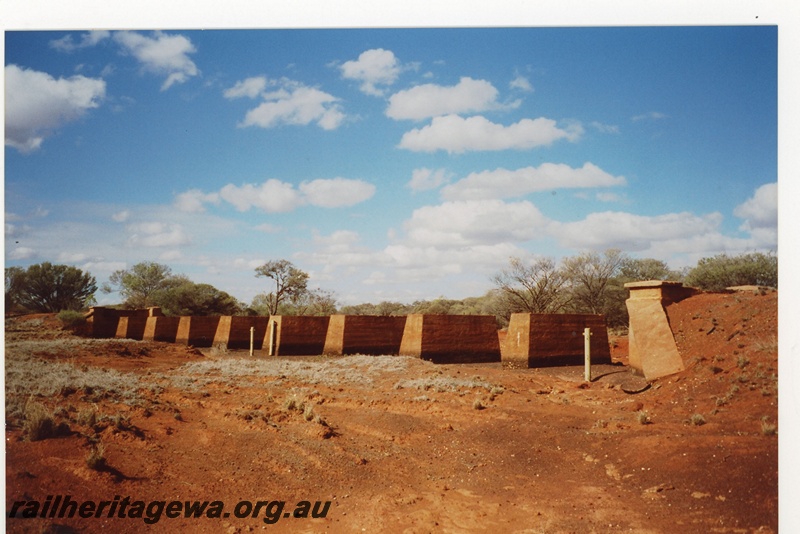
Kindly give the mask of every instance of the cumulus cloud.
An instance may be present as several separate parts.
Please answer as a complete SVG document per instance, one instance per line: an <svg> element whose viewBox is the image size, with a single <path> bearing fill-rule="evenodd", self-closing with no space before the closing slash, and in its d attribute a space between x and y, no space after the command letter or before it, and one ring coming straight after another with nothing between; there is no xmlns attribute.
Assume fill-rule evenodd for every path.
<svg viewBox="0 0 800 534"><path fill-rule="evenodd" d="M554 142L563 139L575 141L580 138L584 130L580 124L574 123L560 129L554 120L545 118L523 119L516 123L506 126L494 123L482 116L463 118L457 115L448 115L434 118L430 124L420 129L414 129L404 134L398 147L417 152L434 152L442 149L450 153L461 153L469 151L495 151L511 149L523 150L550 145Z"/></svg>
<svg viewBox="0 0 800 534"><path fill-rule="evenodd" d="M192 189L177 195L174 204L177 209L184 212L197 213L205 211L205 203L219 203L219 195L216 193L204 193L197 189Z"/></svg>
<svg viewBox="0 0 800 534"><path fill-rule="evenodd" d="M161 90L166 90L176 83L184 83L190 78L199 74L199 70L188 55L197 52L190 39L182 35L176 34L172 35L157 31L153 33L152 37L129 31L121 31L114 34L114 39L128 53L137 59L142 65L144 69L158 75L165 75L166 79L162 85Z"/></svg>
<svg viewBox="0 0 800 534"><path fill-rule="evenodd" d="M244 212L254 208L269 213L286 213L305 205L327 208L349 207L367 200L373 196L376 188L372 183L361 180L337 177L332 179L320 179L302 182L297 188L292 184L276 179L270 179L260 184L225 185L217 192L207 193L194 189L176 195L174 205L183 212L200 212L205 210L205 205L209 203L217 204L222 200L232 205L237 211ZM272 227L266 224L261 231L272 231Z"/></svg>
<svg viewBox="0 0 800 534"><path fill-rule="evenodd" d="M71 52L75 50L95 46L100 42L110 37L110 32L105 30L95 30L82 34L80 41L76 43L73 39L72 34L68 34L58 39L50 41L50 47L61 52Z"/></svg>
<svg viewBox="0 0 800 534"><path fill-rule="evenodd" d="M434 206L425 206L414 211L410 219L405 222L404 226L409 242L414 246L432 246L447 249L476 245L485 245L495 243L528 241L540 235L549 224L548 219L531 203L527 201L512 203L491 199L489 200L474 200L452 201Z"/></svg>
<svg viewBox="0 0 800 534"><path fill-rule="evenodd" d="M390 86L397 80L402 68L392 51L380 49L368 50L360 54L357 60L351 60L346 62L339 67L343 78L355 80L361 82L360 90L366 94L374 96L382 96L385 91L377 86Z"/></svg>
<svg viewBox="0 0 800 534"><path fill-rule="evenodd" d="M406 119L418 120L445 115L456 114L473 113L505 107L497 102L498 91L490 82L483 80L477 80L467 77L462 77L457 85L447 87L434 84L419 85L407 90L397 92L390 97L386 115L391 118L398 120ZM517 102L507 107L519 106Z"/></svg>
<svg viewBox="0 0 800 534"><path fill-rule="evenodd" d="M667 241L682 240L710 235L719 236L718 230L723 218L718 212L700 216L687 212L666 214L654 216L646 216L623 212L606 211L588 214L583 220L565 223L555 222L550 227L551 233L558 238L562 246L575 249L589 249L600 250L610 248L618 248L628 251L639 251L648 250L656 244Z"/></svg>
<svg viewBox="0 0 800 534"><path fill-rule="evenodd" d="M260 184L244 184L240 187L229 183L219 191L220 198L233 205L238 211L243 212L253 208L257 208L269 213L279 213L292 211L302 204L301 196L292 184L275 179L270 179Z"/></svg>
<svg viewBox="0 0 800 534"><path fill-rule="evenodd" d="M128 230L131 234L128 241L131 246L156 247L175 247L190 244L191 240L180 224L167 224L160 222L144 222L129 225Z"/></svg>
<svg viewBox="0 0 800 534"><path fill-rule="evenodd" d="M573 168L565 164L544 163L538 167L528 167L515 170L500 169L472 173L463 179L442 189L442 197L448 200L455 200L520 197L533 192L556 189L573 188L607 187L623 185L627 182L623 176L613 176L588 161L580 168Z"/></svg>
<svg viewBox="0 0 800 534"><path fill-rule="evenodd" d="M258 93L254 92L261 82L257 79L250 78L225 91L225 96L231 98L261 94L264 102L247 112L239 127L257 126L263 128L270 128L282 125L307 125L313 122L323 129L330 130L338 128L344 121L346 116L338 103L340 99L323 91L288 80L272 82L264 80L264 86L280 84L279 89L271 92L266 92L262 88Z"/></svg>
<svg viewBox="0 0 800 534"><path fill-rule="evenodd" d="M438 169L434 170L426 168L412 170L412 177L408 184L409 188L416 192L421 191L434 189L448 182L450 178L451 174L444 169Z"/></svg>
<svg viewBox="0 0 800 534"><path fill-rule="evenodd" d="M735 208L734 215L745 220L739 229L748 232L755 242L755 247L774 249L777 245L777 182L761 185L749 199Z"/></svg>
<svg viewBox="0 0 800 534"><path fill-rule="evenodd" d="M372 197L376 189L373 184L363 181L337 177L333 179L320 179L301 183L299 189L305 196L305 201L314 206L329 208L348 207L362 202Z"/></svg>
<svg viewBox="0 0 800 534"><path fill-rule="evenodd" d="M98 107L105 95L106 85L104 81L79 75L68 78L56 79L44 72L21 68L15 65L7 65L5 69L5 144L25 153L29 153L38 149L46 137L59 127L67 123L78 119L85 114L87 110Z"/></svg>
<svg viewBox="0 0 800 534"><path fill-rule="evenodd" d="M224 97L230 99L245 97L251 98L255 98L261 94L266 89L268 80L265 76L260 76L256 77L252 77L239 81L232 87L224 91Z"/></svg>
<svg viewBox="0 0 800 534"><path fill-rule="evenodd" d="M752 197L736 207L733 212L735 216L745 220L742 229L746 230L750 230L758 228L773 228L777 227L777 210L778 206L777 195L777 182L762 185L756 189Z"/></svg>

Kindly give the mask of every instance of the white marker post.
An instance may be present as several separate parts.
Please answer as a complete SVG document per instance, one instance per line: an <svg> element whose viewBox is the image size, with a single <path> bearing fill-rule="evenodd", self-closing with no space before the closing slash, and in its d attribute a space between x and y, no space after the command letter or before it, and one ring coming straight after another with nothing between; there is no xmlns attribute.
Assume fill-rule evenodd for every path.
<svg viewBox="0 0 800 534"><path fill-rule="evenodd" d="M250 351L249 353L251 357L253 356L254 352L254 327L250 327Z"/></svg>
<svg viewBox="0 0 800 534"><path fill-rule="evenodd" d="M585 328L583 333L585 340L584 348L585 362L585 381L591 382L591 369L590 346L590 341L591 333L590 328Z"/></svg>

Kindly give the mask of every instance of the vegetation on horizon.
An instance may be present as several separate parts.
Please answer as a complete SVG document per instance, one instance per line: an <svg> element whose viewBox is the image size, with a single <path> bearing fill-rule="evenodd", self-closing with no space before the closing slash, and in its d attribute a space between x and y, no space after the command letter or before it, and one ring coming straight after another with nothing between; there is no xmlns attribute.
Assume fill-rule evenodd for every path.
<svg viewBox="0 0 800 534"><path fill-rule="evenodd" d="M751 253L734 256L723 254L701 259L695 267L681 272L670 270L664 261L649 258L634 259L617 249L609 249L603 253L587 252L565 258L558 264L551 258L538 258L532 261L511 257L508 265L491 278L495 287L482 296L455 300L442 297L407 304L389 301L339 307L332 291L308 288L309 275L286 260L269 261L255 269L255 276L273 279L274 291L256 294L249 306L209 284L197 284L184 275L173 274L169 266L152 262L141 262L128 269L115 271L100 290L107 293L118 290L124 299L123 306L127 308L161 307L165 315L328 315L338 313L353 315L396 315L419 314L495 315L500 326L506 326L512 312L605 314L610 327L624 327L627 323L625 283L643 280L676 280L704 290L718 291L734 285L756 285L777 287L777 256L773 254ZM17 267L6 268L6 311L46 311L79 310L91 304L97 288L93 277L73 267L45 263L24 269Z"/></svg>

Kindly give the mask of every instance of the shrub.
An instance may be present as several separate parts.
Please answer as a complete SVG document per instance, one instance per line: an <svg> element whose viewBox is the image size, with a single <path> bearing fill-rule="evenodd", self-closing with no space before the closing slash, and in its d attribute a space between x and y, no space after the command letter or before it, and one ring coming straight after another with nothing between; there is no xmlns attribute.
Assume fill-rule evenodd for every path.
<svg viewBox="0 0 800 534"><path fill-rule="evenodd" d="M760 253L751 253L733 257L723 254L708 258L701 259L695 268L691 269L686 278L687 284L701 289L713 291L720 291L728 287L742 285L754 285L778 287L778 265L777 256Z"/></svg>
<svg viewBox="0 0 800 534"><path fill-rule="evenodd" d="M60 320L64 327L73 329L83 325L86 323L86 318L82 312L71 310L63 310L58 313L57 317Z"/></svg>
<svg viewBox="0 0 800 534"><path fill-rule="evenodd" d="M696 426L700 426L705 425L706 421L703 415L698 413L691 415L689 422L693 425Z"/></svg>
<svg viewBox="0 0 800 534"><path fill-rule="evenodd" d="M93 470L100 470L104 468L106 464L106 460L104 455L105 449L102 444L95 444L85 458L87 467Z"/></svg>
<svg viewBox="0 0 800 534"><path fill-rule="evenodd" d="M637 420L640 424L645 425L651 423L650 418L648 412L641 410L636 413Z"/></svg>
<svg viewBox="0 0 800 534"><path fill-rule="evenodd" d="M27 404L24 411L25 421L23 427L23 432L30 441L36 441L43 440L56 435L56 426L51 412L41 404L36 402L32 402Z"/></svg>

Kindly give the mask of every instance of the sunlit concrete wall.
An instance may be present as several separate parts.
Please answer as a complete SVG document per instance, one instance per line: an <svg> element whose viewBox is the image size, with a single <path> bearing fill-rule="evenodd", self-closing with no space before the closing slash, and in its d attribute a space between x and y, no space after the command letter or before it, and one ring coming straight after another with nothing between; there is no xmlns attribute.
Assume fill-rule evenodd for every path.
<svg viewBox="0 0 800 534"><path fill-rule="evenodd" d="M501 357L495 316L459 315L434 315L412 314L407 317L400 349L400 354L419 358L437 363L477 363L500 362Z"/></svg>
<svg viewBox="0 0 800 534"><path fill-rule="evenodd" d="M303 355L321 355L324 350L328 327L330 320L330 316L271 316L263 340L263 348L267 350L269 356Z"/></svg>
<svg viewBox="0 0 800 534"><path fill-rule="evenodd" d="M692 296L698 291L693 288L685 287L679 282L652 280L625 284L630 293L626 304L629 315L629 365L649 380L673 374L685 370L685 365L678 351L665 309L665 306Z"/></svg>
<svg viewBox="0 0 800 534"><path fill-rule="evenodd" d="M406 320L406 316L370 316L348 315L332 315L328 326L325 345L323 350L324 354L339 355L357 354L374 355L395 355L399 353Z"/></svg>
<svg viewBox="0 0 800 534"><path fill-rule="evenodd" d="M540 367L560 365L575 365L584 363L585 342L584 329L590 327L590 353L592 363L611 363L610 350L606 324L604 316L589 314L546 314L514 313L511 317L502 348L502 361L521 367Z"/></svg>

